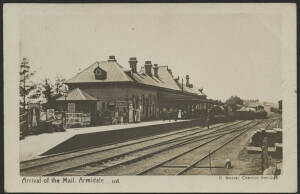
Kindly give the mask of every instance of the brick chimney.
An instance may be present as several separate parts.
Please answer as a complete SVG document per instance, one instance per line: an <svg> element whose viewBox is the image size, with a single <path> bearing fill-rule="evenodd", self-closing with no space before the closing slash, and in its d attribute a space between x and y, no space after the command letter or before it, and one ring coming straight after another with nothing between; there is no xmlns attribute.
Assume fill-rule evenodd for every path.
<svg viewBox="0 0 300 194"><path fill-rule="evenodd" d="M114 62L118 61L114 58L116 57L112 55L110 56L109 57L108 61L110 62Z"/></svg>
<svg viewBox="0 0 300 194"><path fill-rule="evenodd" d="M154 75L157 79L159 77L158 74L158 64L154 64L153 71L154 69Z"/></svg>
<svg viewBox="0 0 300 194"><path fill-rule="evenodd" d="M129 60L130 67L133 73L137 73L137 62L138 62L136 58L137 57L130 57Z"/></svg>
<svg viewBox="0 0 300 194"><path fill-rule="evenodd" d="M188 88L190 84L189 79L190 79L189 75L186 75L186 85Z"/></svg>
<svg viewBox="0 0 300 194"><path fill-rule="evenodd" d="M149 76L152 76L152 66L151 61L145 61L145 66L144 64L145 69L145 73Z"/></svg>

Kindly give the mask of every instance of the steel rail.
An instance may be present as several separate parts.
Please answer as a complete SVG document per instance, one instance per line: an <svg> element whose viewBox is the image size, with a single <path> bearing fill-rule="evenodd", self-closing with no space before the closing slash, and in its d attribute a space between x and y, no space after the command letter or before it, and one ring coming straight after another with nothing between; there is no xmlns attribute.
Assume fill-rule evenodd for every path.
<svg viewBox="0 0 300 194"><path fill-rule="evenodd" d="M250 129L251 129L259 124L259 122L254 126L250 127L244 130L239 134L230 139L226 142L221 145L217 148L215 149L211 152L198 160L182 170L178 173L175 175L181 175L194 167L199 163L216 152L222 148L226 145L230 143L239 137ZM267 129L273 121L271 121L267 124L266 129Z"/></svg>
<svg viewBox="0 0 300 194"><path fill-rule="evenodd" d="M121 158L130 154L136 153L142 151L152 148L154 148L158 147L162 145L165 145L176 142L177 141L171 140L166 143L164 142L152 145L137 149L127 152L114 156L99 160L95 161L89 162L72 167L67 168L50 173L48 173L41 176L51 176L58 175L65 172L72 170L75 170L79 168L95 164L104 162L118 158ZM181 141L181 142L172 146L169 146L175 148L176 145L178 147L185 144L192 143L191 140L198 141L200 140L195 140L195 139L203 137L216 133L216 131L213 131L213 132L203 135L201 135L184 139L178 140ZM96 173L99 171L95 172L97 171L90 173L86 174L89 175L91 175ZM244 126L248 125L252 122L250 122L242 126ZM231 126L227 126L223 128L226 128ZM235 130L236 128L232 129L230 130ZM149 154L148 154L149 157L151 155ZM200 139L203 140L203 139L204 138ZM153 154L153 153L151 154L152 156Z"/></svg>
<svg viewBox="0 0 300 194"><path fill-rule="evenodd" d="M207 144L201 144L191 149L179 154L164 161L143 171L138 173L137 175L141 175L145 174L154 169L158 168L167 163L183 156ZM248 126L250 127L245 130L248 130L250 128L252 128L259 124L259 122L257 123L253 126ZM238 132L237 130L236 132Z"/></svg>
<svg viewBox="0 0 300 194"><path fill-rule="evenodd" d="M99 170L96 170L86 174L86 176L92 176L104 171L117 167L121 165L124 165L137 161L147 158L159 153L170 150L175 148L193 143L207 139L213 138L213 139L205 143L202 145L207 144L227 134L229 134L235 132L236 132L236 127L229 132L225 132L225 134L223 130L223 133L212 136L202 138L198 139L196 138L192 141L188 140L162 149L149 153L144 155L135 157L135 158L124 161L111 166L109 166ZM203 135L205 136L210 135L215 133L210 133L212 134ZM200 136L197 138L201 137L203 137L204 136Z"/></svg>
<svg viewBox="0 0 300 194"><path fill-rule="evenodd" d="M99 148L100 147L109 146L115 144L125 143L127 141L122 141L119 141L103 145L99 146L94 146L86 148L78 149L66 152L54 154L49 155L41 157L28 160L24 161L21 161L20 164L24 166L29 164L37 161L41 161L45 160L49 158L60 157L58 156L64 155L81 152L82 151L90 150ZM178 135L178 134L196 130L201 128L199 127L193 127L191 128L186 129L188 130L183 129L178 132L170 132L171 134L160 136L158 135L160 134L146 136L144 137L140 137L136 138L128 139L128 141L134 141L140 139L148 138L154 136L158 136L160 137L156 137L144 140L137 142L131 143L116 147L107 149L107 150L114 149L122 147L136 144L157 139L166 137L174 135ZM225 125L228 123L224 123L223 125L220 125L210 128L213 129L217 128L221 126L222 127ZM244 121L240 121L229 125L236 125L243 122ZM21 166L21 169L26 169L31 167L26 167L22 168ZM102 151L107 151L105 150L104 150ZM34 164L33 167L35 166Z"/></svg>
<svg viewBox="0 0 300 194"><path fill-rule="evenodd" d="M93 151L86 153L78 155L68 157L57 160L55 160L38 164L39 165L33 165L26 167L20 169L21 172L39 167L40 167L52 164L59 162L63 162L64 161L89 155L103 152L117 149L129 146L154 140L171 136L176 135L187 132L194 131L200 129L200 127L194 127L194 128L186 130L181 131L179 132L161 136L148 139L132 143L130 143L123 145L111 148L107 148L107 149ZM183 138L197 134L202 132L212 130L216 130L214 129L220 130L223 128L224 128L240 124L243 122L238 122L229 125L223 124L226 126L216 126L208 130L207 129L203 129L194 133L178 137L158 143L159 144L166 142L164 143L169 143L169 141L173 141L178 139ZM45 160L45 158L39 158L27 162L31 162L33 161L35 162L39 160ZM51 158L52 160L52 157L47 158L47 159ZM72 153L67 153L70 154ZM57 156L52 156L55 157Z"/></svg>
<svg viewBox="0 0 300 194"><path fill-rule="evenodd" d="M117 167L123 165L129 164L134 162L137 161L148 158L152 156L160 153L166 151L185 145L193 143L207 139L214 138L200 145L203 146L216 140L219 139L225 135L237 132L236 130L232 130L232 131L225 133L216 135L211 137L207 137L200 139L199 139L192 141L185 141L187 142L177 144L154 152L152 152L148 154L131 159L127 160L128 161L123 162L98 170L86 174L85 176L93 176L101 172Z"/></svg>

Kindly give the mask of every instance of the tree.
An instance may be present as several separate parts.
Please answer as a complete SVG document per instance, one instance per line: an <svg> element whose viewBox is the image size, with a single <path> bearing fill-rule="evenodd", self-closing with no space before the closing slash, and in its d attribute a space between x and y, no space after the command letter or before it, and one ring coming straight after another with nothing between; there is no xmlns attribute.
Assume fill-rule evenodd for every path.
<svg viewBox="0 0 300 194"><path fill-rule="evenodd" d="M60 75L58 75L57 77L56 75L54 87L54 92L55 98L57 98L61 96L66 92L67 88L65 84L63 83L67 80Z"/></svg>
<svg viewBox="0 0 300 194"><path fill-rule="evenodd" d="M29 79L36 73L32 71L31 72L31 68L29 65L29 61L28 59L24 57L20 65L20 69L19 76L20 74L19 86L20 104L23 108L23 111L27 110L26 109L27 99L29 96L30 92L36 88L36 85Z"/></svg>
<svg viewBox="0 0 300 194"><path fill-rule="evenodd" d="M226 103L226 105L230 106L235 110L237 110L239 105L243 105L244 102L243 101L240 97L236 96L232 96L228 99L227 99L225 103Z"/></svg>
<svg viewBox="0 0 300 194"><path fill-rule="evenodd" d="M41 83L42 91L43 96L46 102L44 104L44 108L48 109L51 108L55 108L55 101L58 97L62 96L66 91L67 93L67 88L65 84L64 85L65 79L61 76L57 76L55 79L55 83L53 85L50 80L50 79L47 78Z"/></svg>
<svg viewBox="0 0 300 194"><path fill-rule="evenodd" d="M236 104L240 105L243 105L243 101L240 97L236 96L231 96L227 101L226 99L226 104L231 105L238 105Z"/></svg>
<svg viewBox="0 0 300 194"><path fill-rule="evenodd" d="M46 101L45 106L46 109L52 107L52 104L54 100L53 87L49 79L46 78L42 84L43 89L42 93Z"/></svg>
<svg viewBox="0 0 300 194"><path fill-rule="evenodd" d="M41 84L39 83L35 84L35 85L34 89L31 90L28 95L28 99L27 101L31 103L43 103L44 101L43 95L42 93L43 89Z"/></svg>

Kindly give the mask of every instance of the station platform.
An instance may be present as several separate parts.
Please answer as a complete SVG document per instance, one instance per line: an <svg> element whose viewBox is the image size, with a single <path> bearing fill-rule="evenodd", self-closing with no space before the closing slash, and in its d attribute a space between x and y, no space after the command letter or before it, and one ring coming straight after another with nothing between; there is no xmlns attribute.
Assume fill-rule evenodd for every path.
<svg viewBox="0 0 300 194"><path fill-rule="evenodd" d="M96 146L102 146L137 138L145 137L151 135L168 132L188 127L199 125L204 122L199 119L194 119L192 120L180 120L176 121L172 120L161 121L163 120L136 123L113 125L91 127L79 128L72 128L62 132L47 133L36 135L28 136L24 139L20 141L20 161L24 161L45 156L78 150Z"/></svg>

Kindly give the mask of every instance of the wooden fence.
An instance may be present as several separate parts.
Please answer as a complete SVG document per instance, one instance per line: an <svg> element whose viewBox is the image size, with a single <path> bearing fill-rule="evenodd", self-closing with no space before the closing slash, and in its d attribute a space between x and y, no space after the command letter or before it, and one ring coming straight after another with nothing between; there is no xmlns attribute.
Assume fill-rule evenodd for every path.
<svg viewBox="0 0 300 194"><path fill-rule="evenodd" d="M27 135L28 131L28 114L27 112L19 116L20 128L20 139L22 139Z"/></svg>
<svg viewBox="0 0 300 194"><path fill-rule="evenodd" d="M66 117L65 128L76 127L83 127L91 125L91 114L89 113L66 113Z"/></svg>

